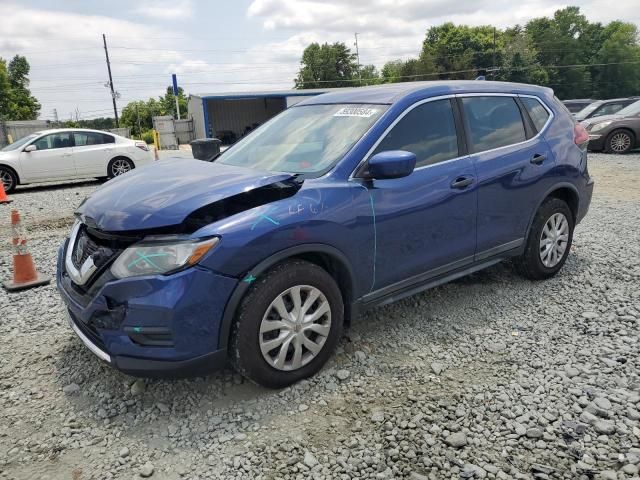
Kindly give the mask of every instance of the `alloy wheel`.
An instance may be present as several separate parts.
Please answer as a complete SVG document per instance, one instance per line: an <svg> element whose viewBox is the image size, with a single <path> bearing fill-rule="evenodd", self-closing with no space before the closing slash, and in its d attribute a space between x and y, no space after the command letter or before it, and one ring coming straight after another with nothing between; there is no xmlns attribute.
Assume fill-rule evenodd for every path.
<svg viewBox="0 0 640 480"><path fill-rule="evenodd" d="M631 144L631 137L626 133L622 132L618 132L612 136L610 142L610 146L611 150L618 153L626 152L630 148Z"/></svg>
<svg viewBox="0 0 640 480"><path fill-rule="evenodd" d="M129 161L124 159L118 159L113 162L111 170L114 177L121 175L130 171L131 169L131 165Z"/></svg>
<svg viewBox="0 0 640 480"><path fill-rule="evenodd" d="M544 266L548 268L553 268L560 262L563 257L567 247L569 239L569 223L566 217L563 213L555 213L548 219L543 228L541 235L539 246L539 252L540 258Z"/></svg>
<svg viewBox="0 0 640 480"><path fill-rule="evenodd" d="M14 182L12 175L6 170L2 169L1 171L0 169L0 179L2 180L3 184L4 190L7 191L11 190L13 187L13 180Z"/></svg>
<svg viewBox="0 0 640 480"><path fill-rule="evenodd" d="M275 369L286 371L297 370L312 361L321 351L328 337L331 327L331 307L326 297L318 288L307 285L298 285L288 289L277 296L271 303L267 309L260 324L259 339L259 345L264 359Z"/></svg>

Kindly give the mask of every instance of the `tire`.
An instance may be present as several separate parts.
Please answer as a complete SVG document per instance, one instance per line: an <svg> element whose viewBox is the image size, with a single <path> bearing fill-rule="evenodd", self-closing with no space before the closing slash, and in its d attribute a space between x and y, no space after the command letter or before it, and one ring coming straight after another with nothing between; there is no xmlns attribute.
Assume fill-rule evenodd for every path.
<svg viewBox="0 0 640 480"><path fill-rule="evenodd" d="M127 173L135 168L135 166L131 160L125 157L116 157L109 162L107 170L107 175L109 179L113 178L122 174Z"/></svg>
<svg viewBox="0 0 640 480"><path fill-rule="evenodd" d="M623 154L627 153L634 148L635 139L632 133L626 130L614 130L607 138L605 146L605 149L607 153Z"/></svg>
<svg viewBox="0 0 640 480"><path fill-rule="evenodd" d="M330 274L317 265L301 260L289 260L277 265L255 280L240 304L232 331L229 351L231 363L238 372L255 383L270 388L282 388L315 374L329 359L342 333L344 314L344 307L340 289ZM294 309L293 299L297 290L300 301L300 305L304 307L305 301L318 292L319 296L307 307L307 312L321 312L317 319L304 323L285 321L274 304L281 298L280 311L284 308L289 315ZM319 348L315 353L306 347L313 344L312 349Z"/></svg>
<svg viewBox="0 0 640 480"><path fill-rule="evenodd" d="M571 247L574 228L574 217L568 205L562 200L551 197L544 201L536 214L526 241L524 253L519 257L515 259L516 268L521 275L532 280L543 280L554 276L563 267ZM558 233L553 229L554 225L564 225L557 229ZM555 245L555 249L551 246Z"/></svg>
<svg viewBox="0 0 640 480"><path fill-rule="evenodd" d="M12 193L15 189L18 183L18 178L14 171L8 167L0 166L0 179L3 183L4 189L7 194Z"/></svg>

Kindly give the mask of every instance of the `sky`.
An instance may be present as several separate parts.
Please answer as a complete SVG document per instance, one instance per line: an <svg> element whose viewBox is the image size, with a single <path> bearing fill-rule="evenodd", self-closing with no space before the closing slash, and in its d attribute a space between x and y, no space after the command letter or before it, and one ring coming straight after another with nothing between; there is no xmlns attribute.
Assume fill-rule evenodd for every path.
<svg viewBox="0 0 640 480"><path fill-rule="evenodd" d="M231 1L177 0L57 0L0 0L0 58L9 59L17 53L26 56L31 65L31 89L42 105L40 118L54 120L54 108L60 120L113 116L102 35L106 34L115 88L120 95L117 103L119 112L130 101L162 95L175 72L186 94L255 90L275 90L292 88L303 49L311 42L343 42L353 48L355 31L359 33L358 40L361 63L381 66L391 59L417 57L427 28L449 21L473 25L490 24L503 27L526 23L531 18L548 15L568 4L550 0L482 0L235 0ZM590 20L604 22L619 19L640 24L640 11L635 0L583 0L578 4Z"/></svg>

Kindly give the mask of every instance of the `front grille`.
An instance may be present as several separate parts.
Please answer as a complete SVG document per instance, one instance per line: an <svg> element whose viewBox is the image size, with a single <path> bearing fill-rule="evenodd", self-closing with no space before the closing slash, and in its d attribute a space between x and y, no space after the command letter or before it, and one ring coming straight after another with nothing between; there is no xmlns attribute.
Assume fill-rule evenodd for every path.
<svg viewBox="0 0 640 480"><path fill-rule="evenodd" d="M88 234L85 228L82 228L78 233L72 254L72 261L75 267L79 269L91 255L99 251L100 247Z"/></svg>

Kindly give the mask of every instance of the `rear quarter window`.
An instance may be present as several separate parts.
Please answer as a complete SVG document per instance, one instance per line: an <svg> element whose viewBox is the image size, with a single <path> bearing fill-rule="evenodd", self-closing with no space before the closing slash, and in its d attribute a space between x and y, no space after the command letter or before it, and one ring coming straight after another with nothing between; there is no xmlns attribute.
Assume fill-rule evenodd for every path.
<svg viewBox="0 0 640 480"><path fill-rule="evenodd" d="M521 97L521 100L524 105L538 132L540 132L544 127L548 120L550 115L546 108L542 105L540 101L534 98L528 97Z"/></svg>

